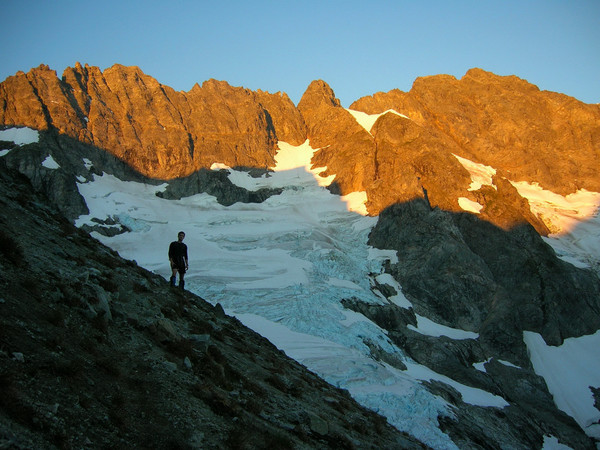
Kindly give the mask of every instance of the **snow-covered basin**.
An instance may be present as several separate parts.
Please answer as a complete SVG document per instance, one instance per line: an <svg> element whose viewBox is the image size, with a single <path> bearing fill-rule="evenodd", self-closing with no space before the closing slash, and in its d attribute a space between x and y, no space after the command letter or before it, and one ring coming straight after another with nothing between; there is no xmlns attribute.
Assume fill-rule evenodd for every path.
<svg viewBox="0 0 600 450"><path fill-rule="evenodd" d="M364 216L364 193L359 193L343 198L333 195L324 187L333 180L333 176L325 179L318 175L324 168L310 170L310 160L314 152L308 141L297 148L280 142L273 174L254 179L245 173L229 170L233 182L248 189L283 187L284 191L260 204L236 204L224 208L211 195L201 194L179 200L166 200L154 195L166 187L121 181L110 175L96 176L93 182L78 184L91 213L78 219L78 227L96 218L115 217L133 231L112 237L95 234L97 238L126 257L165 277L169 274L167 247L181 229L185 231L190 257L190 268L186 276L186 287L211 302L220 302L227 312L269 339L278 347L332 384L346 389L362 404L384 415L394 426L411 434L434 448L455 448L450 438L438 428L437 416L453 414L445 401L424 389L419 380L437 379L450 384L462 394L465 401L477 405L501 408L507 405L504 399L481 390L465 386L415 363L391 342L383 330L363 316L343 308L340 300L353 297L369 303L380 303L388 301L371 290L369 274L379 274L378 280L393 283L382 271L383 261L395 258L395 252L373 249L367 245L368 234L378 219ZM416 330L426 334L464 339L477 338L474 334L439 326L421 317ZM409 369L402 371L371 358L366 340L401 358ZM391 300L402 307L412 307L396 284L398 295ZM221 170L224 166L216 164L213 169Z"/></svg>

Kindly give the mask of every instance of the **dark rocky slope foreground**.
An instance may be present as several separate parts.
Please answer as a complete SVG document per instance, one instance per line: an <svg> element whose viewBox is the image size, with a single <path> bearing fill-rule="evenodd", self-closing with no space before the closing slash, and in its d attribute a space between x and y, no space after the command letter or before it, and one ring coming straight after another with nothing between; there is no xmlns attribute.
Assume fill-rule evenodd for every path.
<svg viewBox="0 0 600 450"><path fill-rule="evenodd" d="M125 260L71 224L47 204L47 199L34 192L28 180L10 169L0 160L0 389L0 448L421 448L422 444L390 427L383 418L359 406L346 392L335 389L277 350L272 344L197 296L168 288L163 279Z"/></svg>

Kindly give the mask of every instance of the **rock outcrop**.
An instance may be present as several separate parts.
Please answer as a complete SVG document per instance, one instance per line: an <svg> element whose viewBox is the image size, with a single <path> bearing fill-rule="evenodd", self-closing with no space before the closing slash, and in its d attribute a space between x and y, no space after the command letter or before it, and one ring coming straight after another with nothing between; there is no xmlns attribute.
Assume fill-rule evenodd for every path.
<svg viewBox="0 0 600 450"><path fill-rule="evenodd" d="M366 186L375 178L375 149L372 136L341 106L332 89L323 81L319 80L311 83L299 102L298 107L305 120L307 128L307 136L312 147L320 149L315 155L312 162L314 167L328 167L321 175L324 176L336 174L334 192L346 194L356 191L364 191Z"/></svg>

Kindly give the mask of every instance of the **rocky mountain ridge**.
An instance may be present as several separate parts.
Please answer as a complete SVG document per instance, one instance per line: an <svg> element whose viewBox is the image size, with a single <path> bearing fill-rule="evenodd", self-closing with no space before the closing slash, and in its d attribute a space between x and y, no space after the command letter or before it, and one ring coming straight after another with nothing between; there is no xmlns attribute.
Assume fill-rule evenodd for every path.
<svg viewBox="0 0 600 450"><path fill-rule="evenodd" d="M41 130L53 129L62 134L110 152L147 177L162 179L185 177L218 161L229 166L267 169L272 166L278 140L297 145L309 139L313 148L320 148L313 161L314 167L328 167L324 175L336 174L332 190L344 194L356 191L367 192L369 214L376 215L389 205L427 196L430 205L450 211L462 211L457 199L464 198L481 205L480 217L506 229L528 222L541 234L549 233L546 224L530 212L529 206L508 181L529 181L562 195L584 189L600 193L600 181L596 171L600 164L600 106L585 104L564 95L540 91L536 86L514 76L498 76L480 69L471 69L460 80L446 75L418 78L409 92L395 90L359 99L349 108L368 114L381 115L368 131L338 101L332 89L323 81L312 82L296 108L287 95L236 88L223 81L209 80L187 92L176 92L135 68L116 65L106 70L79 64L66 69L61 79L45 65L10 77L0 84L0 124L26 126ZM456 156L495 168L496 174L492 192L488 186L470 190L471 178Z"/></svg>
<svg viewBox="0 0 600 450"><path fill-rule="evenodd" d="M139 68L116 65L102 72L97 68L78 64L73 68L66 69L61 80L46 65L7 79L1 88L4 108L0 122L7 124L20 124L43 130L54 128L60 133L107 150L125 161L136 170L151 177L168 179L188 175L217 161L233 166L266 167L272 164L275 145L274 125L278 126L280 136L293 142L303 135L302 121L288 97L230 87L227 83L213 80L195 86L187 93L177 92L141 72ZM271 113L267 112L262 103L269 105Z"/></svg>

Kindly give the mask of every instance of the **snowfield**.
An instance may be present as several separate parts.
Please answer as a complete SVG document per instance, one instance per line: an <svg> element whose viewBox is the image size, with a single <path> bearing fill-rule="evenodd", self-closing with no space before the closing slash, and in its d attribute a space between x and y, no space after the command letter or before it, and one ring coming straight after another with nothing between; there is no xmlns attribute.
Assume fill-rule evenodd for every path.
<svg viewBox="0 0 600 450"><path fill-rule="evenodd" d="M581 428L590 436L600 439L600 412L594 406L595 401L590 386L600 386L600 359L598 355L600 347L600 330L592 335L565 339L563 345L556 347L547 346L540 334L531 332L524 332L524 340L527 346L536 373L544 378L558 408L574 418Z"/></svg>
<svg viewBox="0 0 600 450"><path fill-rule="evenodd" d="M170 275L166 249L179 230L185 230L191 265L186 276L186 288L213 303L220 303L226 311L270 340L289 355L332 384L346 389L362 404L384 415L396 427L413 435L434 448L456 448L448 436L439 430L437 416L452 414L448 404L422 387L419 380L436 379L450 384L462 394L465 401L476 405L502 408L507 405L505 400L489 393L460 384L413 362L389 340L385 331L361 315L343 308L340 301L349 297L376 304L388 302L383 296L372 291L368 274L379 274L380 282L392 277L382 273L382 262L395 256L394 252L372 249L365 243L378 218L362 216L366 197L360 193L342 198L331 194L325 187L334 178L324 179L318 175L324 168L310 171L310 163L314 150L308 142L296 148L281 142L273 174L257 178L215 164L214 170L229 170L231 182L249 189L283 187L284 191L260 204L235 204L226 208L206 193L176 200L166 200L154 195L166 187L121 181L110 175L97 176L93 182L79 184L79 190L86 200L91 214L78 218L77 225L92 224L91 219L113 217L133 231L109 238L98 233L94 236L127 258L165 277ZM402 371L373 359L367 341L404 361L409 369ZM467 333L442 327L421 317L417 331L442 335L454 335L462 339L475 337ZM402 307L411 308L396 284L399 293L393 301Z"/></svg>
<svg viewBox="0 0 600 450"><path fill-rule="evenodd" d="M363 316L342 307L340 300L354 298L366 303L384 304L390 301L403 308L412 308L399 285L381 269L384 261L396 259L395 252L375 249L367 245L368 235L378 218L364 216L366 196L360 192L343 198L333 195L325 188L335 178L318 176L325 168L311 170L310 163L314 151L308 141L297 148L281 142L273 173L257 178L230 169L217 162L212 170L227 170L233 183L251 190L280 187L285 190L260 204L236 204L224 208L209 194L200 194L178 200L166 200L155 195L166 187L122 181L110 175L96 176L92 182L81 182L78 186L87 203L91 214L78 218L76 225L93 224L92 218L106 219L112 217L132 231L109 238L94 232L95 237L127 258L167 278L171 275L166 250L180 230L185 231L191 265L186 276L186 288L213 303L220 303L228 313L267 338L286 353L332 384L348 390L357 401L387 417L390 423L434 448L457 448L451 439L438 428L437 416L452 416L452 410L446 402L423 388L420 380L439 380L450 385L460 392L465 402L486 407L502 408L509 405L503 398L463 385L414 362L389 340L385 331ZM433 336L446 336L452 339L477 339L477 334L442 326L424 317L418 317L417 332ZM543 367L551 367L557 356L527 334L524 338L531 351L536 371L549 381L551 374ZM372 358L370 347L374 345L403 361L408 369L403 371ZM584 426L594 419L581 401L568 411ZM389 300L371 287L372 278L392 286L399 293ZM491 182L488 168L479 168L475 183ZM561 448L556 439L550 436L545 441L545 448ZM553 377L558 385L571 382L567 374ZM569 341L569 350L574 356L583 354L571 348L584 341ZM560 395L552 391L559 406ZM598 350L592 350L597 361Z"/></svg>

